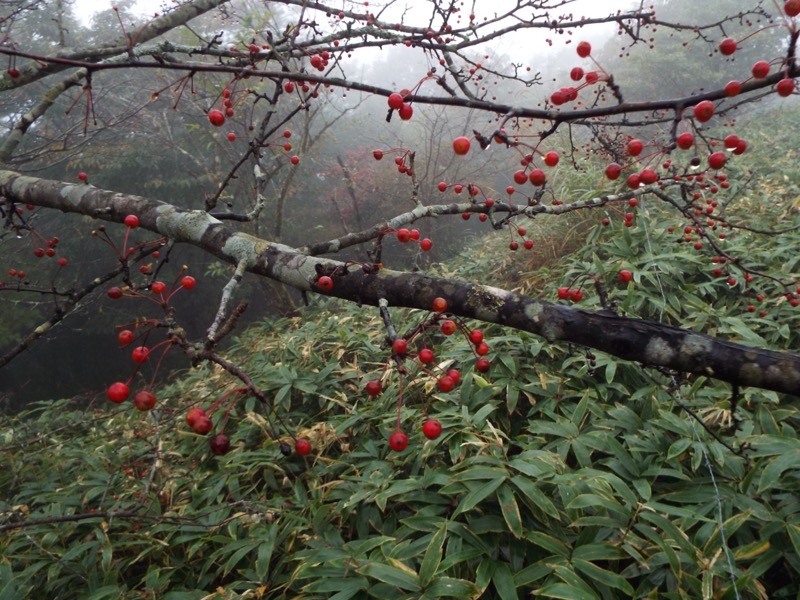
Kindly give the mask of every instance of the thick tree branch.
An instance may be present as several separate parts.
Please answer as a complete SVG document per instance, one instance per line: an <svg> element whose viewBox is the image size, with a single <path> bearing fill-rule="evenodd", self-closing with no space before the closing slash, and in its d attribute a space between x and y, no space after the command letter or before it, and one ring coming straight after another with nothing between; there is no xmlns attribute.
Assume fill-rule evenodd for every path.
<svg viewBox="0 0 800 600"><path fill-rule="evenodd" d="M435 297L447 298L451 312L460 316L498 324L540 335L550 342L564 341L578 344L650 366L707 376L741 386L752 386L800 396L800 354L754 348L655 322L577 309L478 284L383 269L364 269L344 263L303 254L295 249L232 230L203 211L191 211L151 199L55 181L21 176L11 171L0 171L0 193L11 201L82 214L121 223L128 214L138 214L142 227L178 242L192 244L231 264L244 264L249 272L268 277L302 291L317 291L315 283L321 273L331 274L335 285L329 294L349 301L376 306L384 299L389 305L429 310Z"/></svg>

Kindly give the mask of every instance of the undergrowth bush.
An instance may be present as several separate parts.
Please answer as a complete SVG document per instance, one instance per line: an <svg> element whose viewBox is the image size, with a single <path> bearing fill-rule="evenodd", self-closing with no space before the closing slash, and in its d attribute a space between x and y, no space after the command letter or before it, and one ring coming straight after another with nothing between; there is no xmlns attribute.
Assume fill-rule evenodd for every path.
<svg viewBox="0 0 800 600"><path fill-rule="evenodd" d="M467 340L436 339L438 362L462 368L463 380L452 392L440 393L428 376L406 380L400 423L411 439L406 451L392 452L387 441L396 421L397 378L374 400L362 391L364 382L382 368L384 331L378 312L321 298L298 317L265 321L241 333L227 352L271 398L271 411L247 397L233 408L226 428L233 448L222 458L211 454L205 439L188 431L182 419L188 407L225 394L235 387L229 375L212 366L190 370L160 393L160 408L144 416L134 411L65 400L44 403L3 420L0 472L0 598L163 598L169 600L211 598L522 598L796 598L800 592L800 449L797 399L759 390L734 390L704 377L684 378L494 326L486 330L493 366L486 376L475 372ZM547 222L537 226L539 248L573 248L569 256L508 254L503 237L491 236L469 249L453 276L491 273L485 283L509 285L555 302L558 286L583 286L586 309L602 309L592 276L596 276L615 310L763 346L798 347L797 312L769 288L764 317L746 310L763 284L714 276L711 258L681 240L683 224L666 222L656 205L643 207L634 226L626 229L613 209L610 227L602 227L594 214L549 231ZM758 238L743 230L729 230L724 248L752 264L797 273L798 231ZM789 222L797 182L775 171L727 208L774 222L776 215ZM291 443L288 432L311 441L312 454L284 456L278 436ZM445 430L437 440L427 441L419 429L426 417L438 418ZM416 323L415 312L396 310L395 323ZM621 284L615 274L624 267L635 273L631 283Z"/></svg>

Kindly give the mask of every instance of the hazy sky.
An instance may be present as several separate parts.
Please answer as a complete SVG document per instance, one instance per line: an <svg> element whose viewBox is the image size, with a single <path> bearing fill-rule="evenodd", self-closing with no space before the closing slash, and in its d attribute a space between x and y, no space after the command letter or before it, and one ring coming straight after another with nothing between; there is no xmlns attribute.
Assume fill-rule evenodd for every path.
<svg viewBox="0 0 800 600"><path fill-rule="evenodd" d="M601 16L620 8L628 8L632 6L634 0L575 0L575 2L559 12L572 12L577 15L590 16ZM76 0L75 5L79 10L79 14L85 17L87 21L95 13L112 7L117 2L110 0ZM172 4L169 0L136 0L136 6L143 15L151 15L155 12L162 12L165 6ZM474 4L476 12L480 12L483 7L487 7L492 12L497 11L501 5L509 2L502 0L475 0ZM371 6L377 6L383 3L379 1L372 1ZM413 0L404 4L413 4Z"/></svg>

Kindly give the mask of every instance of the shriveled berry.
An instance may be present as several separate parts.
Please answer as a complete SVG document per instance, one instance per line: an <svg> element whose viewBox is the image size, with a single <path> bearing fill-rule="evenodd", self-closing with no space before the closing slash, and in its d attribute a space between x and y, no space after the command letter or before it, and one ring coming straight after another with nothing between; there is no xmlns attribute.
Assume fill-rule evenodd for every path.
<svg viewBox="0 0 800 600"><path fill-rule="evenodd" d="M148 391L141 391L135 394L133 402L136 408L141 411L146 411L151 409L155 406L156 402L156 396L152 392Z"/></svg>
<svg viewBox="0 0 800 600"><path fill-rule="evenodd" d="M230 449L230 440L228 436L224 434L218 434L210 439L210 447L213 454L218 455L223 455L227 453Z"/></svg>

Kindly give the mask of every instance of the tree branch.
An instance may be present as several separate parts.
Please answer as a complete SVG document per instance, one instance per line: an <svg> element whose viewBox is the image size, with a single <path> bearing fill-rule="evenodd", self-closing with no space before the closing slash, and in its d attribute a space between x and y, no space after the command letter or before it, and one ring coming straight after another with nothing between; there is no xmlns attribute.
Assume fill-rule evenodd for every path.
<svg viewBox="0 0 800 600"><path fill-rule="evenodd" d="M141 227L180 242L192 244L231 264L243 264L247 271L276 280L299 290L319 292L315 284L320 272L332 273L335 287L327 294L357 303L378 306L383 299L393 306L430 310L435 297L446 297L451 312L462 317L499 324L541 336L550 342L565 341L602 351L619 358L639 362L645 365L706 376L741 386L752 386L800 396L800 354L754 348L656 322L572 308L484 285L386 269L364 269L341 262L306 255L293 248L232 230L203 211L182 209L166 203L138 196L116 193L91 187L23 176L9 171L0 171L0 193L12 201L92 216L121 224L127 214L138 214Z"/></svg>

